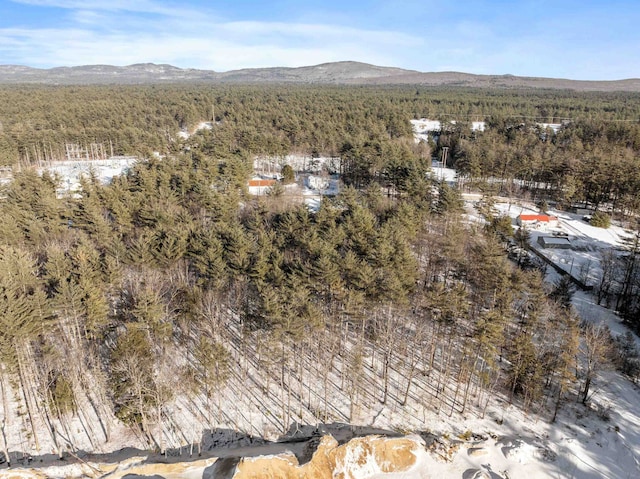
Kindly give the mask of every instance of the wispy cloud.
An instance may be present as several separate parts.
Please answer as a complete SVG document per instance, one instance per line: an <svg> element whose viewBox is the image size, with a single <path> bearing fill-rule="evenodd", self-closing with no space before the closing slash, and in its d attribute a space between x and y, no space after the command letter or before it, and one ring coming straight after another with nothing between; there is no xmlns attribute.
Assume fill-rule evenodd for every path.
<svg viewBox="0 0 640 479"><path fill-rule="evenodd" d="M224 70L248 67L277 66L298 66L331 61L351 59L376 63L397 64L396 50L422 43L419 37L398 31L361 28L327 23L267 21L228 21L208 10L151 1L103 0L13 0L18 3L42 7L64 8L66 21L58 21L57 25L72 25L72 27L22 28L0 28L0 62L23 64L42 67L103 63L122 65L141 62L155 62L170 63L178 66Z"/></svg>
<svg viewBox="0 0 640 479"><path fill-rule="evenodd" d="M122 65L141 62L171 63L177 66L225 70L247 67L280 66L295 66L349 59L356 59L373 63L395 64L394 47L408 44L412 39L406 35L395 35L391 32L381 32L352 29L343 30L324 25L268 24L208 24L208 29L197 33L177 30L170 25L162 31L147 32L133 29L126 31L110 28L104 31L80 28L68 29L0 29L0 56L4 63L25 63L23 59L29 59L29 64L41 67L103 63ZM79 14L87 23L96 20L94 14Z"/></svg>
<svg viewBox="0 0 640 479"><path fill-rule="evenodd" d="M122 11L152 13L168 15L179 11L179 6L173 7L169 7L160 3L147 0L11 0L12 2L27 5L43 7L52 7L73 10L82 10L86 11L91 10L118 11Z"/></svg>

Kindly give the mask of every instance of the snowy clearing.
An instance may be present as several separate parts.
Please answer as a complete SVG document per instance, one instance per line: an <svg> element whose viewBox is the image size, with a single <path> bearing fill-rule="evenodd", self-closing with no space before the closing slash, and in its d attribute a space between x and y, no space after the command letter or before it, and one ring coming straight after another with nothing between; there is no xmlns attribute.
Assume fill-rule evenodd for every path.
<svg viewBox="0 0 640 479"><path fill-rule="evenodd" d="M428 141L430 135L434 133L438 134L442 129L440 120L434 120L423 118L410 120L414 134L414 139L415 143L419 143L421 141ZM472 131L485 131L486 127L486 122L482 121L471 121L470 126ZM562 124L556 123L538 123L536 124L542 128L548 128L557 133L562 126ZM457 121L453 120L449 124L455 125Z"/></svg>
<svg viewBox="0 0 640 479"><path fill-rule="evenodd" d="M124 173L136 163L137 158L128 156L114 157L104 160L77 161L73 160L69 161L61 161L51 162L36 169L39 175L46 171L60 178L59 194L71 193L75 193L81 190L80 181L81 177L88 178L92 174L96 176L100 182L104 184L108 183L115 177Z"/></svg>

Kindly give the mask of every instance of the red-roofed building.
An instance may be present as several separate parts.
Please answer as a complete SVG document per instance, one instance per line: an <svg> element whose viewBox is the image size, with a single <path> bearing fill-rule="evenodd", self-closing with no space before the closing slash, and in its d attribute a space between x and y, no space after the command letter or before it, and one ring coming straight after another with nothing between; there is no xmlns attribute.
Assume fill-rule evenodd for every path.
<svg viewBox="0 0 640 479"><path fill-rule="evenodd" d="M542 214L522 214L517 218L517 222L519 226L540 225L551 225L556 226L558 223L558 218L554 216Z"/></svg>
<svg viewBox="0 0 640 479"><path fill-rule="evenodd" d="M254 180L249 180L248 185L250 187L269 187L273 186L276 182L276 180L270 179L252 179Z"/></svg>
<svg viewBox="0 0 640 479"><path fill-rule="evenodd" d="M251 179L248 183L248 188L249 194L256 195L262 195L266 194L269 189L270 188L275 185L277 181L273 179Z"/></svg>

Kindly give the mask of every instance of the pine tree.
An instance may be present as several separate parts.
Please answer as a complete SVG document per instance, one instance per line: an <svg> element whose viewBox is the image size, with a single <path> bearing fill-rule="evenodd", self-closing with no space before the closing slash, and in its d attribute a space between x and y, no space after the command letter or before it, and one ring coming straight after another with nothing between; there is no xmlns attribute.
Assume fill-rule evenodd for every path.
<svg viewBox="0 0 640 479"><path fill-rule="evenodd" d="M555 356L556 361L555 368L558 384L557 388L558 390L554 408L554 413L551 422L555 422L558 413L566 392L570 385L575 379L575 359L578 352L580 343L578 323L577 318L569 311L564 309L558 312L560 319L559 323L561 336Z"/></svg>
<svg viewBox="0 0 640 479"><path fill-rule="evenodd" d="M567 309L571 308L572 298L575 291L575 287L569 275L563 275L555 283L553 288L549 295L550 299L559 304L562 308Z"/></svg>
<svg viewBox="0 0 640 479"><path fill-rule="evenodd" d="M441 181L438 187L438 196L435 207L435 211L440 215L461 213L463 209L463 203L459 191L450 186L445 181Z"/></svg>
<svg viewBox="0 0 640 479"><path fill-rule="evenodd" d="M38 390L39 385L32 371L35 360L31 346L49 324L52 318L51 310L41 282L36 274L37 269L34 259L25 250L9 247L0 247L0 359L5 366L8 373L18 380L18 390L22 395L36 447L40 449L38 436L34 421L34 407L38 407L39 403L32 400L34 391Z"/></svg>
<svg viewBox="0 0 640 479"><path fill-rule="evenodd" d="M286 184L290 184L295 182L295 174L293 169L290 165L286 164L282 166L282 170L283 182L286 186Z"/></svg>
<svg viewBox="0 0 640 479"><path fill-rule="evenodd" d="M152 441L150 421L156 407L153 374L154 358L148 336L144 330L131 324L118 338L110 355L111 379L110 383L115 407L116 416L126 424L140 427L143 433Z"/></svg>
<svg viewBox="0 0 640 479"><path fill-rule="evenodd" d="M194 355L197 362L196 373L196 379L203 386L207 404L207 409L209 426L213 427L214 423L211 413L213 409L212 401L214 396L220 396L219 390L223 387L231 372L230 355L223 345L212 341L204 337L200 337L194 351ZM220 407L220 400L217 405Z"/></svg>
<svg viewBox="0 0 640 479"><path fill-rule="evenodd" d="M531 234L530 233L526 226L523 225L515 232L514 237L515 242L519 249L517 265L521 266L527 254L526 252L530 247Z"/></svg>

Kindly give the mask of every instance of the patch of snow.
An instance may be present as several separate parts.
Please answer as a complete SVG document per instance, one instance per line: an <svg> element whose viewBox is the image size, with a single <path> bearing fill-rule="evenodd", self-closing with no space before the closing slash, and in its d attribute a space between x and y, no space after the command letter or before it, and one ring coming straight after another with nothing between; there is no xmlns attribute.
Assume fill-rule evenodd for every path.
<svg viewBox="0 0 640 479"><path fill-rule="evenodd" d="M292 167L294 171L299 172L319 173L325 171L332 173L340 172L340 165L341 161L339 157L314 157L303 155L286 155L284 156L259 156L254 158L254 171L261 174L280 173L283 166L288 165Z"/></svg>
<svg viewBox="0 0 640 479"><path fill-rule="evenodd" d="M410 120L414 134L414 141L417 143L428 140L429 135L434 133L439 134L442 128L441 122L438 120L433 120L424 118ZM472 131L485 131L486 127L486 122L482 121L471 121L470 126ZM557 133L562 126L562 124L554 123L536 123L539 127L552 129L554 133ZM456 121L451 119L450 124L455 125Z"/></svg>
<svg viewBox="0 0 640 479"><path fill-rule="evenodd" d="M93 173L101 183L106 184L112 181L113 178L124 173L136 163L137 157L124 157L114 157L104 160L92 160L88 161L80 160L71 160L51 162L35 170L41 175L45 170L53 175L57 175L60 179L59 194L78 192L80 189L80 179L83 177L87 178Z"/></svg>
<svg viewBox="0 0 640 479"><path fill-rule="evenodd" d="M178 132L178 136L182 139L187 139L197 132L201 130L211 130L215 123L213 122L200 122L191 133L186 129L182 129Z"/></svg>
<svg viewBox="0 0 640 479"><path fill-rule="evenodd" d="M486 123L483 121L473 121L471 127L472 131L485 131L486 127Z"/></svg>
<svg viewBox="0 0 640 479"><path fill-rule="evenodd" d="M547 128L551 129L554 133L558 132L562 126L562 124L556 123L538 123L539 126L546 129Z"/></svg>
<svg viewBox="0 0 640 479"><path fill-rule="evenodd" d="M455 184L457 181L457 173L454 169L450 168L442 168L439 162L433 162L431 169L434 178L438 180L442 180L449 184Z"/></svg>

